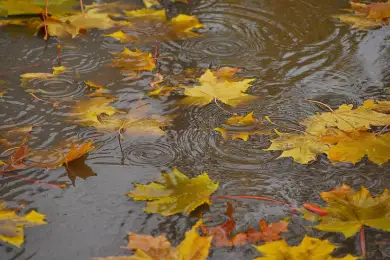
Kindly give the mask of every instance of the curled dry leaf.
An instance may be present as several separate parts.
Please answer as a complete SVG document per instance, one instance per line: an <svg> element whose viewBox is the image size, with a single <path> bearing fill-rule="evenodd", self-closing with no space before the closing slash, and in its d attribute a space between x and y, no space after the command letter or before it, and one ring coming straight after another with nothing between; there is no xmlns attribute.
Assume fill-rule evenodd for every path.
<svg viewBox="0 0 390 260"><path fill-rule="evenodd" d="M259 130L260 125L261 127L261 122L257 119L253 117L253 111L244 116L236 115L226 120L226 127L218 127L213 129L220 133L226 141L230 136L232 140L239 139L246 141L248 140L250 135L259 134L270 134L270 131L265 131Z"/></svg>
<svg viewBox="0 0 390 260"><path fill-rule="evenodd" d="M326 216L317 216L310 212L305 213L304 218L311 220L316 217L321 223L313 227L317 229L329 232L339 232L343 233L345 237L350 237L359 232L362 226L368 226L386 231L390 231L390 193L387 189L381 194L373 197L367 189L362 187L360 191L355 191L347 185L343 185L342 187L326 192L321 192L321 196L328 205L322 209L328 213Z"/></svg>
<svg viewBox="0 0 390 260"><path fill-rule="evenodd" d="M256 258L253 260L283 260L287 259L292 260L357 260L358 258L351 255L346 256L341 258L336 258L331 256L332 252L338 247L329 242L328 240L322 240L315 238L305 236L300 245L296 246L289 246L285 240L278 241L267 243L265 245L257 246L253 246L265 256Z"/></svg>
<svg viewBox="0 0 390 260"><path fill-rule="evenodd" d="M155 62L153 57L151 53L144 53L137 49L136 51L132 51L126 48L125 47L123 51L118 53L113 53L119 58L117 59L112 60L112 66L116 67L121 68L122 71L127 73L131 72L144 71L152 71L155 67Z"/></svg>
<svg viewBox="0 0 390 260"><path fill-rule="evenodd" d="M185 238L176 248L172 248L170 243L165 236L161 235L157 237L146 235L141 235L134 233L129 233L129 242L127 248L131 250L135 250L135 254L131 256L123 256L103 258L98 258L95 260L140 260L142 259L153 260L203 260L207 259L212 238L211 236L205 237L200 236L196 231L202 223L201 219L192 227L193 228L185 233Z"/></svg>
<svg viewBox="0 0 390 260"><path fill-rule="evenodd" d="M184 89L184 93L186 96L182 101L181 99L180 104L193 104L201 106L205 106L211 102L215 99L220 101L228 105L235 107L239 104L247 102L256 98L257 97L242 93L250 87L254 79L242 79L239 81L227 81L229 80L220 81L214 74L211 70L207 70L199 79L200 85L191 87L183 86L179 86Z"/></svg>
<svg viewBox="0 0 390 260"><path fill-rule="evenodd" d="M214 240L214 246L220 247L223 246L237 246L244 245L250 243L257 243L261 241L267 242L281 239L280 234L287 231L288 222L282 221L269 224L269 226L265 220L259 220L259 231L257 231L252 227L249 228L247 232L238 233L234 235L231 235L235 227L236 222L233 217L233 208L231 204L228 204L226 215L230 218L228 221L222 224L215 227L207 227L204 225L201 226L202 232L207 235L213 236Z"/></svg>
<svg viewBox="0 0 390 260"><path fill-rule="evenodd" d="M191 179L175 168L169 173L162 173L158 182L152 182L146 185L140 184L135 184L135 189L127 194L135 200L143 200L148 201L144 210L149 213L158 213L165 216L181 213L189 214L196 208L204 203L211 204L210 199L211 194L218 188L218 183L214 183L209 177L206 172L196 177Z"/></svg>
<svg viewBox="0 0 390 260"><path fill-rule="evenodd" d="M4 202L0 201L0 240L15 246L20 247L24 242L24 228L46 224L45 220L45 216L40 214L35 211L32 211L27 214L23 216L17 215L15 210L7 209Z"/></svg>

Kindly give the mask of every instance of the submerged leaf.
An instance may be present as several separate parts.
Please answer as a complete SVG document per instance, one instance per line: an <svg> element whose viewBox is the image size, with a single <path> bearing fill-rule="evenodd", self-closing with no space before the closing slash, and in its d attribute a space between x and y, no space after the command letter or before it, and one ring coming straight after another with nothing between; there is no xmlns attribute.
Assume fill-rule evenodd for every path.
<svg viewBox="0 0 390 260"><path fill-rule="evenodd" d="M239 81L219 81L218 79L211 70L207 70L199 79L200 86L186 87L188 86L181 86L184 90L184 94L187 96L179 103L184 104L194 104L204 106L216 99L222 102L231 106L235 107L239 104L255 99L257 97L242 93L250 87L254 79L243 79Z"/></svg>
<svg viewBox="0 0 390 260"><path fill-rule="evenodd" d="M390 231L390 193L387 189L380 195L373 197L366 188L362 187L360 191L355 191L347 185L344 185L340 188L336 188L328 192L321 192L321 197L327 202L327 206L322 209L329 213L325 216L319 216L320 224L313 227L317 229L330 232L342 232L346 238L354 235L360 230L363 225L368 226L386 231ZM306 213L304 217L308 219L312 218L310 213Z"/></svg>
<svg viewBox="0 0 390 260"><path fill-rule="evenodd" d="M328 240L322 240L305 236L300 245L296 246L289 246L285 240L268 243L264 245L258 246L253 246L265 256L256 258L253 260L319 260L355 260L359 258L350 255L340 258L336 258L331 256L332 252L338 247L329 242Z"/></svg>
<svg viewBox="0 0 390 260"><path fill-rule="evenodd" d="M218 187L218 183L214 183L208 176L206 172L196 177L191 179L175 168L171 173L162 173L159 183L153 182L146 185L140 184L135 184L135 189L127 194L135 200L144 200L148 201L144 210L149 213L158 213L167 216L182 212L188 214L192 212L196 208L204 203L211 204L210 200L210 196Z"/></svg>
<svg viewBox="0 0 390 260"><path fill-rule="evenodd" d="M162 235L155 237L147 235L141 235L134 233L129 233L129 242L127 248L131 250L135 250L135 254L131 256L123 256L103 258L99 258L96 260L164 260L203 260L207 259L212 238L211 236L205 237L201 237L196 231L202 223L200 219L192 228L192 229L186 232L184 240L176 248L172 248L170 242Z"/></svg>
<svg viewBox="0 0 390 260"><path fill-rule="evenodd" d="M119 58L117 59L112 60L112 65L115 67L120 67L123 72L146 71L152 71L155 67L155 63L154 59L151 54L152 53L146 53L142 52L138 49L134 52L126 48L125 47L123 51L119 53L115 53L115 55Z"/></svg>
<svg viewBox="0 0 390 260"><path fill-rule="evenodd" d="M15 210L7 209L4 203L0 201L0 240L8 243L15 246L20 247L24 242L24 227L29 227L41 225L46 224L45 220L45 216L40 214L35 211L32 211L27 214L23 216L18 216Z"/></svg>

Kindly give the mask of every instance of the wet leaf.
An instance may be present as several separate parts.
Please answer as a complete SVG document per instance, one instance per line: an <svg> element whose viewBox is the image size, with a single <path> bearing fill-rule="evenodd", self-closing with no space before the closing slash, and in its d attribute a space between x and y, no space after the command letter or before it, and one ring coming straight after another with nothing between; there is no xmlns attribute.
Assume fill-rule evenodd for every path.
<svg viewBox="0 0 390 260"><path fill-rule="evenodd" d="M26 141L27 143L27 137L25 137L16 149L9 157L6 163L7 167L3 170L6 171L11 171L21 169L28 167L28 166L29 165L25 164L25 160L31 150L27 146Z"/></svg>
<svg viewBox="0 0 390 260"><path fill-rule="evenodd" d="M148 92L148 95L153 96L166 96L171 95L169 94L177 88L174 87L162 86Z"/></svg>
<svg viewBox="0 0 390 260"><path fill-rule="evenodd" d="M151 53L141 52L141 51L137 49L134 52L124 47L124 51L114 54L119 58L117 59L112 60L112 66L120 68L124 72L150 71L152 71L155 67L155 63L154 58L153 58Z"/></svg>
<svg viewBox="0 0 390 260"><path fill-rule="evenodd" d="M129 35L125 33L122 31L118 31L111 34L106 34L105 36L114 38L118 40L122 43L135 42L137 38L134 36Z"/></svg>
<svg viewBox="0 0 390 260"><path fill-rule="evenodd" d="M270 131L263 131L258 129L261 125L258 119L253 117L253 111L244 116L236 115L226 120L226 127L218 127L213 129L220 133L226 141L230 136L232 140L239 139L246 141L248 140L250 135L259 134L270 134Z"/></svg>
<svg viewBox="0 0 390 260"><path fill-rule="evenodd" d="M362 131L347 132L337 131L337 134L323 138L323 141L333 144L328 152L329 159L334 162L345 162L356 163L360 161L366 154L369 160L379 165L382 165L390 160L390 153L388 152L390 149L390 133L380 135L373 133Z"/></svg>
<svg viewBox="0 0 390 260"><path fill-rule="evenodd" d="M207 235L213 236L214 240L213 245L218 247L229 246L239 246L244 245L250 243L257 243L261 241L267 242L276 240L281 239L280 234L287 231L288 222L282 221L269 224L268 226L265 220L259 220L259 231L257 231L252 227L249 228L247 232L238 233L234 235L231 235L235 227L236 223L233 217L233 208L231 204L228 204L226 215L229 217L229 220L222 224L215 227L207 227L203 224L201 227L202 232Z"/></svg>
<svg viewBox="0 0 390 260"><path fill-rule="evenodd" d="M202 223L200 219L192 228L192 229L186 232L184 240L176 248L172 248L170 242L162 235L155 237L147 235L141 235L134 233L129 233L129 242L127 248L131 250L135 250L135 254L131 256L123 256L103 258L98 258L97 260L154 260L203 260L207 259L212 238L213 237L201 237L196 231Z"/></svg>
<svg viewBox="0 0 390 260"><path fill-rule="evenodd" d="M193 104L201 106L205 106L216 99L228 105L235 107L239 104L247 102L256 98L257 97L242 93L250 87L254 79L243 79L239 81L218 81L218 79L211 70L207 70L199 79L200 85L191 87L183 86L180 87L184 88L184 93L187 97L180 101L181 104Z"/></svg>
<svg viewBox="0 0 390 260"><path fill-rule="evenodd" d="M276 130L275 131L279 136L278 138L271 140L272 144L268 148L263 150L269 151L276 150L284 151L278 158L288 157L292 157L296 162L303 164L307 164L311 161L316 160L316 156L323 153L327 154L329 149L329 145L322 142L321 135L301 134L295 134L280 132Z"/></svg>
<svg viewBox="0 0 390 260"><path fill-rule="evenodd" d="M368 18L380 20L383 19L390 18L390 2L384 2L386 3L379 2L377 3L371 3L369 6L369 13L367 17Z"/></svg>
<svg viewBox="0 0 390 260"><path fill-rule="evenodd" d="M67 70L66 67L62 66L55 66L57 67L53 67L53 75L61 74L65 72Z"/></svg>
<svg viewBox="0 0 390 260"><path fill-rule="evenodd" d="M209 177L206 172L194 178L190 179L177 169L173 169L173 171L169 173L162 173L158 183L152 182L146 185L140 184L135 184L135 189L127 194L135 200L143 200L148 201L144 210L149 213L158 213L162 215L167 216L182 212L189 215L195 208L205 203L211 205L210 198L211 194L218 188L218 183L214 183Z"/></svg>
<svg viewBox="0 0 390 260"><path fill-rule="evenodd" d="M191 37L196 37L200 34L193 32L194 29L204 27L195 16L180 14L168 21L165 10L160 10L140 9L142 10L126 11L125 12L131 25L130 28L137 32L137 42L153 42L157 40L161 41L176 40L182 40Z"/></svg>
<svg viewBox="0 0 390 260"><path fill-rule="evenodd" d="M160 4L158 0L143 0L143 2L146 8L150 8L154 6L160 6Z"/></svg>
<svg viewBox="0 0 390 260"><path fill-rule="evenodd" d="M346 131L351 131L369 129L373 126L382 126L390 124L390 115L383 114L369 109L363 105L354 109L352 104L348 105L344 104L337 109L332 112L325 112L309 117L301 123L307 127L306 131L312 133L319 133L323 132L327 128L332 127L336 127L341 130Z"/></svg>
<svg viewBox="0 0 390 260"><path fill-rule="evenodd" d="M339 20L340 22L351 25L354 27L366 29L375 29L380 27L384 24L383 23L382 21L377 21L372 19L368 19L366 18L366 14L341 14L337 15L333 15L332 17Z"/></svg>
<svg viewBox="0 0 390 260"><path fill-rule="evenodd" d="M363 106L361 107L383 113L390 113L390 101L381 101L377 100L375 101L371 99L367 100L365 100Z"/></svg>
<svg viewBox="0 0 390 260"><path fill-rule="evenodd" d="M76 115L74 115L77 119L75 123L88 126L93 126L96 124L100 124L99 117L102 115L112 115L119 112L115 107L108 105L112 102L117 100L113 98L101 97L93 97L95 98L88 99L81 101L77 102L75 106L72 111Z"/></svg>
<svg viewBox="0 0 390 260"><path fill-rule="evenodd" d="M85 180L86 179L93 176L97 176L97 175L85 162L85 161L87 157L87 151L85 154L70 161L66 164L64 165L66 170L68 174L68 176L74 186L75 186L75 182L77 177L78 177Z"/></svg>
<svg viewBox="0 0 390 260"><path fill-rule="evenodd" d="M93 97L101 97L114 98L109 94L109 91L104 88L106 87L104 87L98 83L97 83L93 81L85 81L85 82L89 89L90 89L94 92L88 94L88 96Z"/></svg>
<svg viewBox="0 0 390 260"><path fill-rule="evenodd" d="M46 224L45 220L45 216L40 214L35 211L32 211L27 214L23 216L17 215L15 210L7 209L4 203L0 201L0 240L8 243L15 246L20 247L24 242L24 228Z"/></svg>
<svg viewBox="0 0 390 260"><path fill-rule="evenodd" d="M322 240L315 238L305 236L300 245L296 246L289 246L285 240L272 242L259 246L253 246L265 256L256 258L253 260L284 260L286 259L293 260L354 260L359 258L350 255L340 258L336 258L331 256L332 252L338 247L329 242L328 240Z"/></svg>
<svg viewBox="0 0 390 260"><path fill-rule="evenodd" d="M320 224L313 227L317 229L329 232L338 232L343 233L345 237L350 237L359 232L362 226L368 226L386 231L390 231L390 192L386 189L382 194L375 197L372 197L370 193L366 188L362 187L360 191L355 191L347 185L343 185L342 187L326 192L321 192L321 196L328 206L322 208L329 214L325 216L319 216ZM307 212L304 217L310 219L312 214Z"/></svg>
<svg viewBox="0 0 390 260"><path fill-rule="evenodd" d="M0 14L3 16L13 15L32 14L38 14L42 13L45 9L46 4L45 0L0 0ZM51 14L60 15L68 13L71 13L75 11L73 8L79 4L73 0L49 0L48 3L48 12Z"/></svg>

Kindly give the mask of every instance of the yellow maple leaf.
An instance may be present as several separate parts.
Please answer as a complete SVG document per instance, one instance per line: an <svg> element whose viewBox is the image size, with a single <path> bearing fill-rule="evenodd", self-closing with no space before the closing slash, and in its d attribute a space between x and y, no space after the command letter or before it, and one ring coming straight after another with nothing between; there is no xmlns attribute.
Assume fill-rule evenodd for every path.
<svg viewBox="0 0 390 260"><path fill-rule="evenodd" d="M369 6L369 12L367 18L369 18L379 20L385 19L390 17L390 1L383 3L382 2L376 3L371 3Z"/></svg>
<svg viewBox="0 0 390 260"><path fill-rule="evenodd" d="M89 126L89 125L100 124L99 117L102 115L112 115L119 112L115 107L108 105L117 99L112 98L102 97L93 97L95 98L80 101L76 104L72 111L77 118L76 123Z"/></svg>
<svg viewBox="0 0 390 260"><path fill-rule="evenodd" d="M212 236L200 236L196 231L202 224L202 220L200 220L192 227L193 228L185 233L185 238L176 248L172 248L170 243L165 236L162 235L155 237L147 235L141 235L134 233L129 233L129 242L127 248L131 250L135 250L135 254L131 256L122 256L102 258L98 258L95 260L143 260L141 259L150 260L162 260L160 259L169 260L203 260L207 259L212 239Z"/></svg>
<svg viewBox="0 0 390 260"><path fill-rule="evenodd" d="M322 142L321 135L301 134L295 134L280 132L276 130L275 131L279 136L278 138L271 140L272 144L265 151L279 150L283 151L281 155L277 158L291 157L297 162L303 164L307 164L311 161L315 160L318 154L328 154L329 146L328 144Z"/></svg>
<svg viewBox="0 0 390 260"><path fill-rule="evenodd" d="M184 94L188 97L186 97L178 103L185 104L193 104L201 106L205 106L211 102L215 99L220 101L228 105L235 107L239 104L244 103L253 99L257 97L242 93L250 87L254 79L243 79L239 81L218 81L217 77L213 73L211 70L207 70L199 79L200 85L191 87L183 86L179 86L184 89Z"/></svg>
<svg viewBox="0 0 390 260"><path fill-rule="evenodd" d="M0 201L0 240L4 241L12 245L19 247L23 244L24 240L24 227L29 227L46 224L44 220L45 216L40 214L35 211L32 211L27 214L23 216L18 216L15 210L7 209L4 203Z"/></svg>
<svg viewBox="0 0 390 260"><path fill-rule="evenodd" d="M322 209L328 213L326 216L316 216L320 221L319 225L313 226L317 229L329 232L339 232L343 233L345 237L350 237L356 234L363 226L367 226L386 231L390 231L390 192L386 189L382 194L372 197L370 193L366 188L362 187L360 191L355 191L347 185L343 185L342 187L326 192L321 192L321 196L328 205ZM307 212L304 216L307 219L312 219L312 213Z"/></svg>
<svg viewBox="0 0 390 260"><path fill-rule="evenodd" d="M382 165L390 160L390 153L388 152L390 149L390 133L379 135L373 133L362 131L346 132L333 130L337 134L323 138L323 141L333 144L328 151L328 156L331 161L336 162L344 162L357 163L367 154L368 159L377 164Z"/></svg>
<svg viewBox="0 0 390 260"><path fill-rule="evenodd" d="M372 19L368 19L366 18L366 14L356 13L352 13L354 14L345 14L333 15L332 17L339 20L340 22L351 25L353 27L361 28L366 29L375 29L381 27L383 24L383 22Z"/></svg>
<svg viewBox="0 0 390 260"><path fill-rule="evenodd" d="M160 6L160 4L158 0L143 0L143 2L146 8L150 8L154 6Z"/></svg>
<svg viewBox="0 0 390 260"><path fill-rule="evenodd" d="M232 140L239 139L246 141L248 140L250 135L259 134L268 134L270 133L267 131L258 130L261 124L257 119L253 117L253 111L244 116L235 115L230 118L226 120L226 127L218 127L213 129L220 133L226 141L230 135Z"/></svg>
<svg viewBox="0 0 390 260"><path fill-rule="evenodd" d="M88 96L93 97L102 97L113 98L109 93L109 91L104 88L106 87L104 87L98 83L97 83L93 81L84 81L90 90L93 90L93 92L88 94Z"/></svg>
<svg viewBox="0 0 390 260"><path fill-rule="evenodd" d="M352 131L365 129L369 129L373 126L382 126L390 124L390 115L388 115L374 111L368 108L363 105L354 109L352 104L348 105L344 104L337 109L333 111L320 113L316 115L310 117L304 120L302 124L307 127L306 131L312 133L319 133L323 132L327 128L332 127L336 127L344 131Z"/></svg>
<svg viewBox="0 0 390 260"><path fill-rule="evenodd" d="M168 96L174 89L175 91L175 87L174 87L163 86L159 87L155 89L148 92L148 95L153 96Z"/></svg>
<svg viewBox="0 0 390 260"><path fill-rule="evenodd" d="M155 63L154 59L151 54L152 53L144 53L137 49L134 52L126 48L125 47L123 51L119 53L115 53L115 54L119 59L112 60L112 64L113 66L121 68L123 72L146 71L152 71L155 67Z"/></svg>
<svg viewBox="0 0 390 260"><path fill-rule="evenodd" d="M255 246L254 247L265 256L256 258L253 260L283 260L287 259L292 260L357 260L358 258L351 255L346 256L341 258L336 258L331 256L332 252L338 247L329 242L328 240L322 240L315 238L305 236L300 245L296 246L289 246L285 240L278 241L267 243L265 245Z"/></svg>
<svg viewBox="0 0 390 260"><path fill-rule="evenodd" d="M138 39L134 36L131 36L127 34L120 30L120 31L115 32L111 34L105 34L105 36L114 38L118 40L122 43L134 42Z"/></svg>
<svg viewBox="0 0 390 260"><path fill-rule="evenodd" d="M144 200L148 201L144 210L149 213L158 213L162 215L167 216L182 212L188 214L196 208L204 203L211 204L210 200L210 196L218 187L218 183L213 182L206 173L204 173L196 177L191 179L175 168L171 173L162 173L159 182L160 183L152 182L146 185L140 184L135 184L135 189L127 194L135 200Z"/></svg>
<svg viewBox="0 0 390 260"><path fill-rule="evenodd" d="M65 68L67 67L61 66L55 66L57 67L53 67L53 73L51 74L55 75L64 73L67 69Z"/></svg>
<svg viewBox="0 0 390 260"><path fill-rule="evenodd" d="M385 113L389 113L390 111L390 101L383 101L377 100L375 101L371 99L367 100L365 100L363 105L361 106L364 108L373 110L378 112Z"/></svg>

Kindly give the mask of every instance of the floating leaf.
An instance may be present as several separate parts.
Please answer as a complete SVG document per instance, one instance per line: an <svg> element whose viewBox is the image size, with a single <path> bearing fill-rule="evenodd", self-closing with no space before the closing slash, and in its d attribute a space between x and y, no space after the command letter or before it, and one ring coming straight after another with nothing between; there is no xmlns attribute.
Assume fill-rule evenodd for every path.
<svg viewBox="0 0 390 260"><path fill-rule="evenodd" d="M99 117L102 115L112 115L119 112L116 108L108 105L115 100L114 98L98 97L94 97L94 98L81 101L77 102L75 106L72 111L78 119L76 123L89 126L89 125L100 124Z"/></svg>
<svg viewBox="0 0 390 260"><path fill-rule="evenodd" d="M349 131L369 129L373 126L382 126L390 124L390 115L383 114L372 110L365 107L366 106L361 106L354 109L352 104L348 105L344 104L337 109L331 112L325 112L309 117L301 123L307 127L306 131L311 133L322 132L329 127L336 127L344 131Z"/></svg>
<svg viewBox="0 0 390 260"><path fill-rule="evenodd" d="M357 260L358 258L350 255L340 258L336 258L331 256L332 252L338 247L329 242L328 240L322 240L305 236L300 245L296 246L289 246L285 240L272 242L259 246L253 246L265 256L256 258L253 260L283 260L287 259L292 260Z"/></svg>
<svg viewBox="0 0 390 260"><path fill-rule="evenodd" d="M88 96L93 97L104 97L111 98L113 97L109 94L109 91L105 89L106 88L97 83L92 81L85 81L85 82L89 89L93 90L93 92L89 94L88 95Z"/></svg>
<svg viewBox="0 0 390 260"><path fill-rule="evenodd" d="M186 232L184 240L176 248L172 248L170 242L162 235L155 237L147 235L141 235L134 233L129 233L129 242L127 248L131 250L135 250L135 254L131 256L123 256L103 258L98 258L97 260L154 260L170 259L171 260L203 260L207 259L212 238L213 237L201 237L196 231L202 223L200 219L192 228L192 229Z"/></svg>
<svg viewBox="0 0 390 260"><path fill-rule="evenodd" d="M118 31L111 34L106 34L105 36L114 38L120 41L121 43L134 42L137 38L124 33L123 31Z"/></svg>
<svg viewBox="0 0 390 260"><path fill-rule="evenodd" d="M174 89L175 91L175 87L161 86L163 87L158 87L157 89L149 91L148 94L148 95L153 96L168 96Z"/></svg>
<svg viewBox="0 0 390 260"><path fill-rule="evenodd" d="M127 194L135 200L144 200L148 201L145 209L144 210L149 213L158 213L162 215L167 216L182 212L188 214L192 212L196 208L204 203L211 204L210 200L210 196L218 187L218 183L214 183L208 176L206 172L194 178L190 179L177 169L173 169L172 173L162 173L158 184L154 182L146 185L135 184L135 189Z"/></svg>
<svg viewBox="0 0 390 260"><path fill-rule="evenodd" d="M363 106L361 107L368 109L383 113L389 113L390 111L390 101L375 101L371 99L367 100L365 100Z"/></svg>
<svg viewBox="0 0 390 260"><path fill-rule="evenodd" d="M222 224L215 227L207 227L204 225L201 226L202 232L207 235L213 236L215 241L213 245L218 247L225 246L237 246L244 245L248 243L257 243L261 241L267 242L277 240L281 238L279 234L287 231L288 222L282 221L269 224L269 226L265 220L259 220L259 231L257 231L252 227L249 228L247 232L238 233L232 236L231 234L235 227L236 223L233 217L233 208L231 204L228 204L226 216L230 217L228 221Z"/></svg>
<svg viewBox="0 0 390 260"><path fill-rule="evenodd" d="M366 29L375 29L381 27L383 24L383 22L374 20L372 19L368 19L366 18L366 14L340 14L338 15L333 15L332 17L339 20L339 21L353 26L354 27Z"/></svg>
<svg viewBox="0 0 390 260"><path fill-rule="evenodd" d="M25 164L25 160L29 153L31 149L28 148L26 144L27 140L27 137L25 137L14 152L10 155L6 164L7 165L4 171L11 171L28 167L28 166L29 165Z"/></svg>
<svg viewBox="0 0 390 260"><path fill-rule="evenodd" d="M45 0L0 0L0 13L4 16L14 15L33 14L41 14L45 8L46 3ZM74 12L73 7L77 6L77 2L73 0L51 0L46 4L48 4L47 8L50 14L60 15Z"/></svg>
<svg viewBox="0 0 390 260"><path fill-rule="evenodd" d="M258 129L262 124L257 119L253 117L253 111L244 116L236 115L226 120L227 127L218 127L213 129L220 133L226 141L230 135L232 140L239 139L246 141L248 140L250 135L259 134L270 134L266 131L262 131Z"/></svg>
<svg viewBox="0 0 390 260"><path fill-rule="evenodd" d="M322 153L327 154L329 149L329 145L322 142L321 136L308 134L295 134L280 132L276 130L275 131L279 136L278 138L271 140L272 144L265 151L280 150L284 152L277 158L291 157L297 162L303 164L307 164L311 161L315 160L317 155L322 154Z"/></svg>
<svg viewBox="0 0 390 260"><path fill-rule="evenodd" d="M390 193L387 189L380 195L373 197L366 188L362 187L360 191L355 191L347 185L344 185L340 188L335 188L334 190L327 192L321 192L321 196L326 203L327 201L327 206L322 209L329 213L325 216L317 216L321 224L314 226L317 229L330 232L342 232L346 238L354 235L359 232L362 226L368 226L386 231L390 231ZM304 217L308 219L312 218L311 213L306 213Z"/></svg>
<svg viewBox="0 0 390 260"><path fill-rule="evenodd" d="M18 216L15 210L7 209L4 203L0 201L0 240L4 241L12 245L19 247L24 243L24 228L46 224L45 220L45 216L40 214L35 211L32 211L27 214L23 216Z"/></svg>
<svg viewBox="0 0 390 260"><path fill-rule="evenodd" d="M143 2L146 8L150 8L154 6L160 6L160 4L158 0L143 0Z"/></svg>
<svg viewBox="0 0 390 260"><path fill-rule="evenodd" d="M194 104L204 106L216 99L224 103L235 107L239 104L252 100L257 97L242 93L250 87L254 79L243 79L239 81L228 81L228 80L219 82L217 78L211 70L207 70L199 79L200 86L195 86L191 87L181 86L184 90L184 94L187 96L179 103L184 104Z"/></svg>
<svg viewBox="0 0 390 260"><path fill-rule="evenodd" d="M367 17L367 18L380 20L383 19L390 18L390 1L383 3L382 2L376 3L371 3L369 6L369 13Z"/></svg>
<svg viewBox="0 0 390 260"><path fill-rule="evenodd" d="M61 74L65 72L67 70L66 67L62 66L56 66L58 67L53 67L53 75Z"/></svg>
<svg viewBox="0 0 390 260"><path fill-rule="evenodd" d="M134 52L126 48L123 49L125 50L119 53L115 53L116 56L118 56L118 59L112 60L112 65L115 67L120 67L123 72L146 71L152 71L155 67L155 63L154 59L151 54L152 53L146 53L142 52L138 49Z"/></svg>

